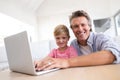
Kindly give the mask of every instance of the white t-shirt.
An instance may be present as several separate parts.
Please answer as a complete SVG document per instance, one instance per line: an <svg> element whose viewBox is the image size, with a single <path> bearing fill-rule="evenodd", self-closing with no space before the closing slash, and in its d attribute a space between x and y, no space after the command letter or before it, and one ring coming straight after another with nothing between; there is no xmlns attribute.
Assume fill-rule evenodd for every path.
<svg viewBox="0 0 120 80"><path fill-rule="evenodd" d="M81 46L80 44L80 51L85 55L90 54L88 53L92 53L92 51L90 47L91 46L86 45L88 46Z"/></svg>

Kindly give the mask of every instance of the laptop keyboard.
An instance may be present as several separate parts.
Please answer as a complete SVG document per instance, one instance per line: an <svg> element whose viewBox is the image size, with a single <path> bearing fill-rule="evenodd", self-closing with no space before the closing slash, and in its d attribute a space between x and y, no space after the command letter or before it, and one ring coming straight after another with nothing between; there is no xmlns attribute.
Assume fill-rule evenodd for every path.
<svg viewBox="0 0 120 80"><path fill-rule="evenodd" d="M38 75L51 72L58 70L60 69L58 68L52 68L54 69L46 70L36 70L37 75Z"/></svg>

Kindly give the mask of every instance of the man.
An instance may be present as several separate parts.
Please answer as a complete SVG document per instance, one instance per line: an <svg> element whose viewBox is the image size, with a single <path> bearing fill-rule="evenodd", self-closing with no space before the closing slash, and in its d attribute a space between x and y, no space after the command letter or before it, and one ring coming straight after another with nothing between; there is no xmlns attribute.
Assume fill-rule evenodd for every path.
<svg viewBox="0 0 120 80"><path fill-rule="evenodd" d="M53 58L45 60L45 61L34 63L38 66L37 67L36 69L40 70L42 69L47 70L45 69L57 68L55 67L60 68L66 68L73 67L84 66L88 66L101 65L115 63L120 63L120 50L115 43L113 43L111 39L103 34L99 34L91 32L92 31L91 26L91 20L89 16L85 11L81 10L82 11L77 11L73 12L70 18L70 22L71 28L73 32L77 39L73 40L71 43L72 46L76 49L79 56L74 58L64 59ZM43 64L44 63L43 67L42 65L41 67L41 63Z"/></svg>

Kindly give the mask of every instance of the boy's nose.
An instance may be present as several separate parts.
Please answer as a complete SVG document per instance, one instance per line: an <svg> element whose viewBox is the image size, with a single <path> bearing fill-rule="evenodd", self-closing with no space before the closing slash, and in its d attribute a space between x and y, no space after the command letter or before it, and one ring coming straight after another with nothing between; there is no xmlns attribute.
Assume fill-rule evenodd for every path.
<svg viewBox="0 0 120 80"><path fill-rule="evenodd" d="M60 39L60 42L63 42L63 39Z"/></svg>

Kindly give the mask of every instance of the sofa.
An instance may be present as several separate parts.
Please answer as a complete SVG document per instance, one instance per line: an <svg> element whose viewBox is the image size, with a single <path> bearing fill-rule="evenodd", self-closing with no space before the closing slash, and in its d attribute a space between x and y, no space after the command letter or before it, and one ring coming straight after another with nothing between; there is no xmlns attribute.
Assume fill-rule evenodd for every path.
<svg viewBox="0 0 120 80"><path fill-rule="evenodd" d="M57 46L54 40L42 40L44 41L35 42L31 43L31 48L32 56L34 60L39 59L41 59L48 55L48 54L52 49L57 47ZM8 68L9 68L8 63L8 62L6 54L5 46L1 46L0 49L0 71L4 70ZM119 45L120 47L120 36L117 36L113 38L115 42L116 41Z"/></svg>
<svg viewBox="0 0 120 80"><path fill-rule="evenodd" d="M8 68L8 64L7 59L5 48L6 47L2 46L0 48L0 71L1 71Z"/></svg>

